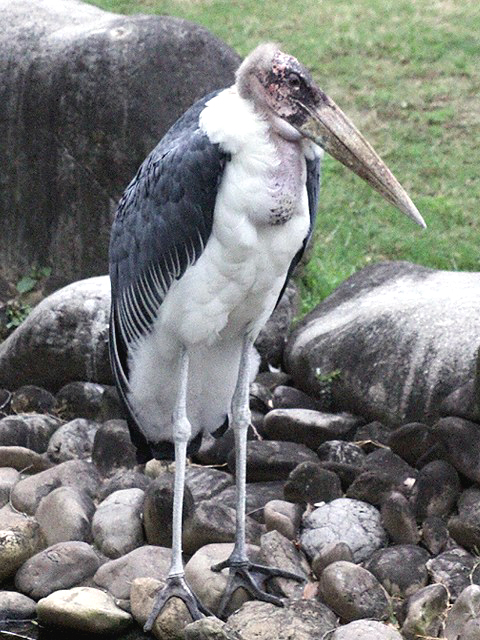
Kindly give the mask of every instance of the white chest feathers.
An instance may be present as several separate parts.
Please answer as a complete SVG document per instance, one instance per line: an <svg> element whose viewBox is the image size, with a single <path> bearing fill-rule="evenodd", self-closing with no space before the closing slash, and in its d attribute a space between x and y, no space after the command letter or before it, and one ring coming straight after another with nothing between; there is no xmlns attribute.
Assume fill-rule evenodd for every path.
<svg viewBox="0 0 480 640"><path fill-rule="evenodd" d="M257 334L272 312L284 283L290 263L304 241L310 225L306 180L305 150L301 141L291 142L272 135L268 122L256 115L249 103L237 96L235 89L227 89L211 100L200 116L200 125L213 143L218 143L229 156L216 199L212 232L201 256L170 289L160 309L159 324L177 335L184 344L212 343L242 335L247 331Z"/></svg>

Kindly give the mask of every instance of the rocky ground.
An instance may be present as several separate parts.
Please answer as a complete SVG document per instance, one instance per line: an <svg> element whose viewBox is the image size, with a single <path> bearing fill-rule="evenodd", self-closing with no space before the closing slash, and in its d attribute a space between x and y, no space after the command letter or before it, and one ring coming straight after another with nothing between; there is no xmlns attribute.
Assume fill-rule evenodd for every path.
<svg viewBox="0 0 480 640"><path fill-rule="evenodd" d="M253 426L248 450L247 529L251 557L305 576L305 585L278 579L269 588L285 597L285 608L249 600L240 592L225 624L214 617L191 623L181 603L172 600L152 630L156 638L241 638L245 640L283 638L382 639L436 637L465 640L480 637L480 575L477 549L480 542L480 490L467 472L469 449L465 446L477 424L447 416L435 427L455 433L449 460L436 457L430 428L418 422L393 429L346 413L335 414L322 411L319 402L291 386L288 375L280 371L260 373L251 391ZM138 467L113 387L79 381L65 386L55 395L34 385L1 392L0 449L0 581L0 625L11 632L19 628L15 620L37 619L41 626L123 637L139 637L156 589L163 583L169 563L173 465L154 461ZM230 432L219 440L207 439L188 468L184 521L184 543L187 579L212 613L216 612L227 576L211 572L210 566L228 556L234 531L234 459Z"/></svg>

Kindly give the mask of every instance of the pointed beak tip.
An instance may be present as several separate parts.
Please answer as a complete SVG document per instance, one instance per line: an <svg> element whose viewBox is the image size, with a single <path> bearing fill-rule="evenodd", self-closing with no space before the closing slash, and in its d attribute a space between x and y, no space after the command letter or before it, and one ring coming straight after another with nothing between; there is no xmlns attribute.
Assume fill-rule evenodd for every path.
<svg viewBox="0 0 480 640"><path fill-rule="evenodd" d="M423 229L428 228L422 216L416 207L412 203L412 205L402 211L409 217L418 225Z"/></svg>

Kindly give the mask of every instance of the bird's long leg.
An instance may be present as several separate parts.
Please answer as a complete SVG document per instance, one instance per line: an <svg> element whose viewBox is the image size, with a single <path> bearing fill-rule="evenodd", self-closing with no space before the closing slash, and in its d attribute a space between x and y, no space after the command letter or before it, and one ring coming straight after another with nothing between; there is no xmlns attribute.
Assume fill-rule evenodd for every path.
<svg viewBox="0 0 480 640"><path fill-rule="evenodd" d="M157 617L169 599L173 597L180 598L185 604L193 620L201 618L202 614L209 615L210 613L201 603L189 587L185 579L182 558L182 519L187 445L191 434L191 426L188 420L186 408L186 403L188 379L188 352L184 350L181 357L180 366L179 386L173 414L173 433L175 452L175 472L172 529L172 550L171 563L166 584L156 595L152 610L144 627L144 631L150 631Z"/></svg>
<svg viewBox="0 0 480 640"><path fill-rule="evenodd" d="M233 594L239 587L243 587L252 597L278 605L283 606L281 599L265 591L264 586L265 581L273 577L280 577L289 578L299 581L305 580L301 576L279 569L251 563L247 557L245 533L246 483L247 434L250 421L249 398L250 371L249 367L253 342L250 336L246 335L243 344L236 387L232 400L231 411L232 426L234 430L236 453L236 529L234 549L228 559L211 567L215 571L220 571L225 568L230 567L230 573L226 589L221 599L217 616L223 617Z"/></svg>

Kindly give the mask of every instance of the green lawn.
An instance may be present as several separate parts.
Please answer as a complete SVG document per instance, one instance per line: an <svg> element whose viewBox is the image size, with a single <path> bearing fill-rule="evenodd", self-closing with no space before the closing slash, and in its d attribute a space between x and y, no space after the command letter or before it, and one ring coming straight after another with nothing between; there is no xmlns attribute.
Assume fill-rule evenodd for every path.
<svg viewBox="0 0 480 640"><path fill-rule="evenodd" d="M244 56L261 41L275 40L310 68L319 84L340 105L372 143L408 191L427 222L428 230L423 231L387 204L366 185L329 157L325 163L315 246L303 277L304 310L309 308L357 269L371 262L387 259L403 259L442 269L480 270L479 235L480 207L480 3L476 0L296 0L282 3L272 0L143 0L94 0L94 4L113 11L169 14L189 19L205 26Z"/></svg>

